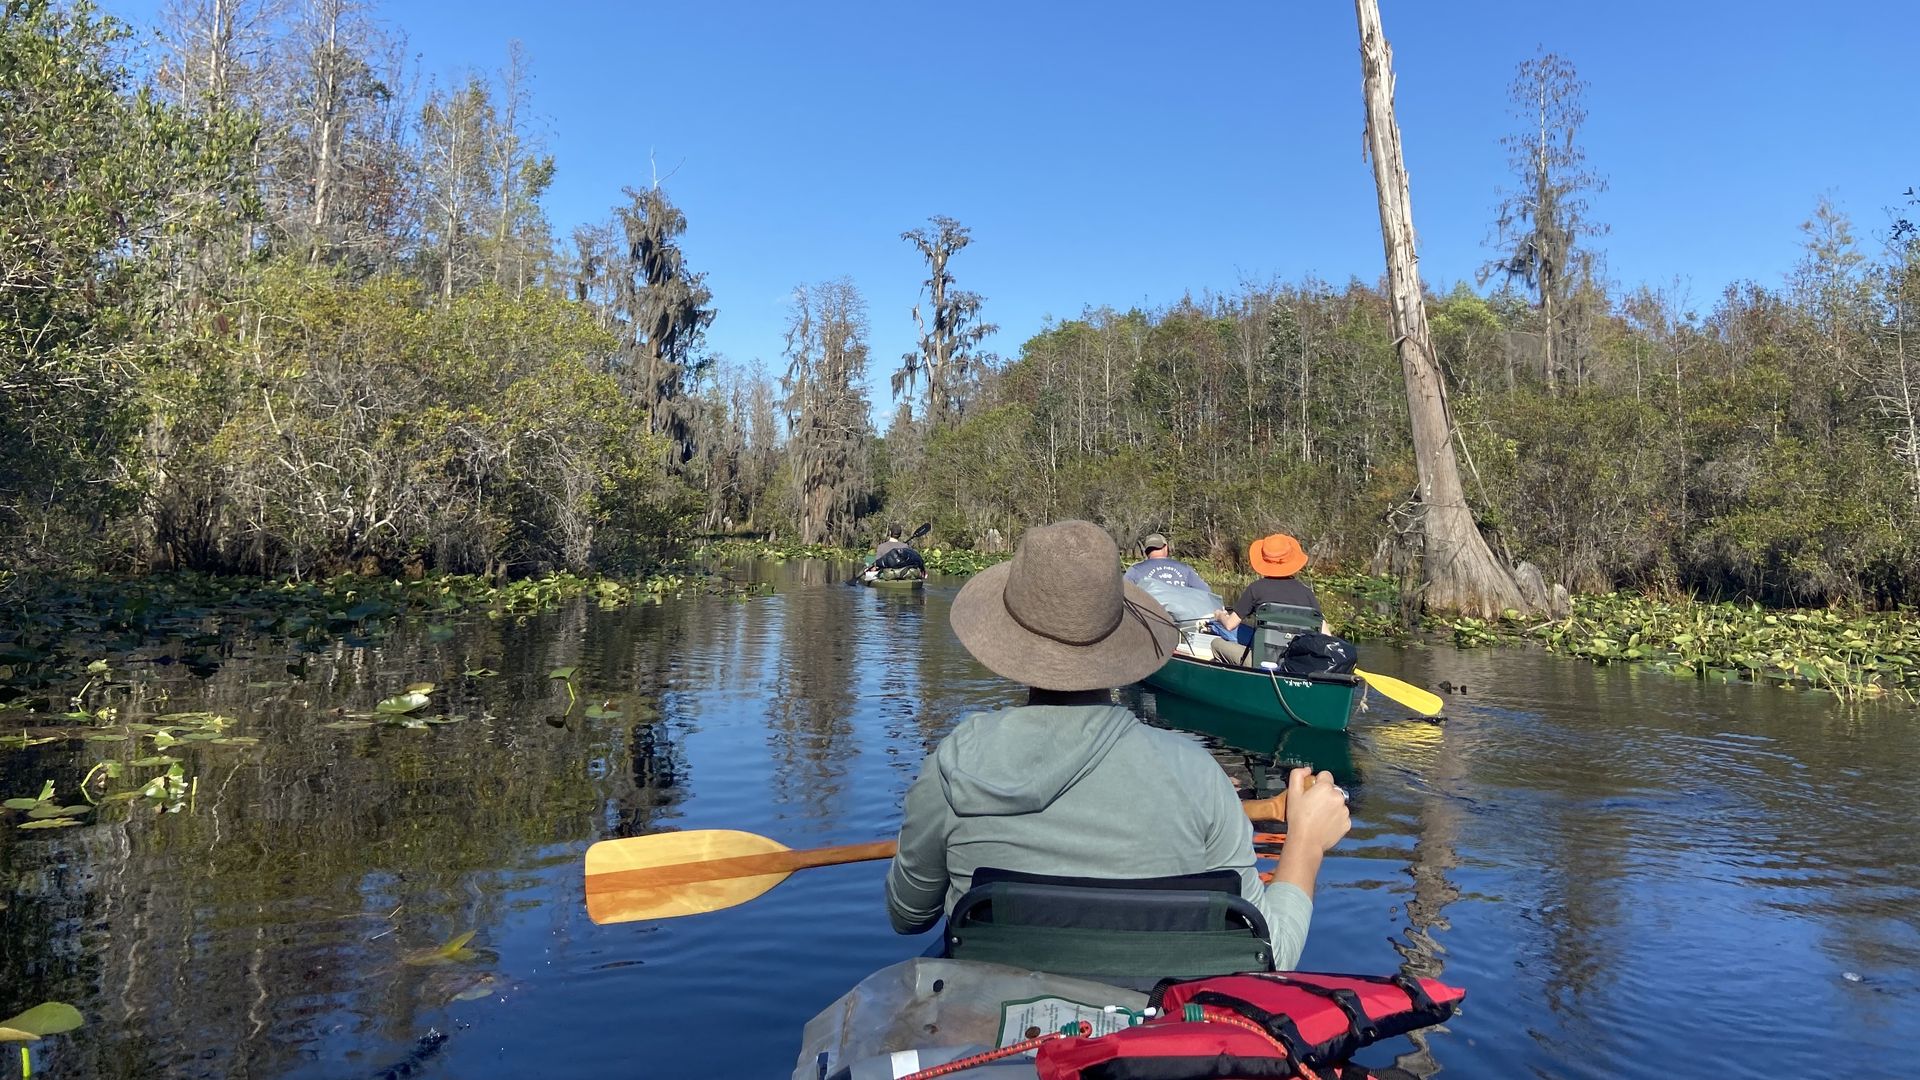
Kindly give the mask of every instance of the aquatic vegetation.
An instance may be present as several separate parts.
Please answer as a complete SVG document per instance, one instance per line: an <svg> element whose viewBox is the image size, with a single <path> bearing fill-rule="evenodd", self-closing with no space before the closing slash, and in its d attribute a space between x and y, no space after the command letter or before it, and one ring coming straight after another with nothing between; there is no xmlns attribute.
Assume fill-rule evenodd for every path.
<svg viewBox="0 0 1920 1080"><path fill-rule="evenodd" d="M83 1026L84 1019L81 1013L71 1005L58 1002L45 1002L5 1020L0 1020L0 1041L34 1041L48 1035L64 1033Z"/></svg>
<svg viewBox="0 0 1920 1080"><path fill-rule="evenodd" d="M51 780L46 780L36 798L19 797L7 799L0 803L7 810L23 812L27 819L14 827L25 830L39 830L72 827L83 823L78 819L95 809L92 805L62 806L55 799L55 783Z"/></svg>
<svg viewBox="0 0 1920 1080"><path fill-rule="evenodd" d="M443 944L409 951L402 958L402 963L417 966L426 966L463 963L483 958L485 954L468 946L478 932L470 929L453 937Z"/></svg>
<svg viewBox="0 0 1920 1080"><path fill-rule="evenodd" d="M122 580L13 577L0 593L0 704L24 704L41 713L66 708L65 718L107 720L126 665L180 665L197 674L210 675L231 657L234 642L246 634L275 634L312 647L332 639L378 638L403 617L481 613L497 618L539 613L581 600L609 609L686 593L738 591L716 576L665 571L633 582L563 573L500 584L477 576L444 576L407 580L345 576L321 580L280 581L186 573ZM452 628L436 620L427 631L446 640Z"/></svg>
<svg viewBox="0 0 1920 1080"><path fill-rule="evenodd" d="M1469 619L1448 620L1440 624L1462 648L1532 641L1560 654L1601 663L1636 663L1657 670L1698 677L1764 682L1830 692L1845 700L1896 694L1912 699L1920 689L1920 624L1906 611L1880 613L1837 609L1771 611L1752 603L1724 603L1611 594L1575 597L1568 618L1529 625L1512 618L1493 622Z"/></svg>

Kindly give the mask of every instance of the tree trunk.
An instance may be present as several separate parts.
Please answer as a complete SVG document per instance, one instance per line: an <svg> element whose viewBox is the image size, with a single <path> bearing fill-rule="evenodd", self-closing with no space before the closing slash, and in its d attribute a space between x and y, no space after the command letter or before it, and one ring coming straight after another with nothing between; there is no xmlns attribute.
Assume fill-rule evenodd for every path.
<svg viewBox="0 0 1920 1080"><path fill-rule="evenodd" d="M1424 606L1494 618L1505 608L1529 609L1510 572L1493 557L1467 505L1451 441L1451 422L1442 379L1429 332L1417 264L1408 183L1394 109L1390 50L1382 31L1377 0L1356 0L1367 115L1367 141L1376 181L1386 262L1393 329L1405 380L1418 473L1419 516L1413 539L1419 545Z"/></svg>

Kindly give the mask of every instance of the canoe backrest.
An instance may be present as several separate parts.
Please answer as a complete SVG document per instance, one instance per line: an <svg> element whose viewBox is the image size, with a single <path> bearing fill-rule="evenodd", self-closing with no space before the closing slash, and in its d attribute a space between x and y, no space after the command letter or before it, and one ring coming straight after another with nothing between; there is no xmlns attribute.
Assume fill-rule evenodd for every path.
<svg viewBox="0 0 1920 1080"><path fill-rule="evenodd" d="M947 957L997 963L1057 974L1093 978L1116 985L1148 987L1161 978L1272 970L1272 955L1266 923L1258 908L1239 894L1239 874L1230 870L1173 878L1111 880L1056 877L981 868L969 890L956 903L944 936Z"/></svg>
<svg viewBox="0 0 1920 1080"><path fill-rule="evenodd" d="M1253 613L1254 638L1251 660L1255 665L1264 660L1278 661L1284 656L1288 643L1298 634L1319 632L1323 624L1323 616L1320 610L1309 606L1265 603L1255 606Z"/></svg>

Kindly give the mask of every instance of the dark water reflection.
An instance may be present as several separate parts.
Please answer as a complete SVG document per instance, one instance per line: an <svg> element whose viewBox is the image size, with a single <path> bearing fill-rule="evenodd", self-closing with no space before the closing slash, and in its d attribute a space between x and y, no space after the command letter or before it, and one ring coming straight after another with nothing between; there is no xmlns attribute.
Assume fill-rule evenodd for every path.
<svg viewBox="0 0 1920 1080"><path fill-rule="evenodd" d="M866 972L925 947L890 934L880 903L881 863L809 871L737 910L660 923L594 927L583 914L579 857L591 840L666 828L742 827L803 847L888 836L923 753L966 710L1008 702L1016 692L972 664L945 626L951 590L878 591L838 585L849 568L799 562L733 568L778 585L776 596L746 602L709 598L518 620L469 619L448 636L406 625L382 643L315 654L295 682L276 643L260 641L207 680L155 669L140 691L148 711L219 710L263 747L191 749L183 756L198 785L190 809L41 833L0 829L0 1015L51 997L81 1006L89 1026L35 1049L40 1076L374 1077L413 1054L430 1028L449 1035L416 1076L786 1076L802 1022ZM1374 1054L1425 1075L1595 1077L1810 1075L1842 1062L1867 1075L1895 1075L1920 1027L1920 919L1916 921L1920 727L1902 710L1844 715L1820 697L1591 667L1532 652L1367 651L1366 666L1422 684L1467 683L1441 727L1413 721L1377 697L1350 737L1262 747L1333 769L1355 793L1355 832L1326 867L1304 967L1432 973L1470 988L1468 1012L1418 1044L1400 1039ZM30 794L49 776L69 794L95 759L135 751L104 744L53 744L0 754L0 794ZM424 730L323 728L420 678L442 683L436 708L463 721ZM482 955L466 964L410 965L404 958L472 928ZM580 700L622 710L620 719L586 720L549 670L577 663ZM1134 695L1136 707L1193 723L1174 703Z"/></svg>

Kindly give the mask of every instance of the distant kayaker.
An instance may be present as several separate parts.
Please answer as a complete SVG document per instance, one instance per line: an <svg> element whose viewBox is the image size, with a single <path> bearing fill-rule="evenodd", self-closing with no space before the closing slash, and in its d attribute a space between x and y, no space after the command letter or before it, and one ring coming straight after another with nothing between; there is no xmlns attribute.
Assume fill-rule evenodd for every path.
<svg viewBox="0 0 1920 1080"><path fill-rule="evenodd" d="M888 525L888 536L877 545L873 561L862 575L880 579L896 580L924 578L925 574L924 560L908 541L902 539L903 528L898 522Z"/></svg>
<svg viewBox="0 0 1920 1080"><path fill-rule="evenodd" d="M1172 558L1170 543L1166 536L1160 533L1150 533L1141 540L1142 559L1128 568L1125 573L1126 580L1135 584L1143 584L1149 578L1166 584L1205 591L1209 586L1194 567L1182 561Z"/></svg>
<svg viewBox="0 0 1920 1080"><path fill-rule="evenodd" d="M1215 654L1234 663L1244 662L1245 649L1253 643L1254 629L1249 621L1258 606L1269 603L1308 608L1317 614L1322 608L1311 587L1294 576L1308 565L1310 558L1295 537L1281 532L1252 541L1248 550L1249 565L1262 576L1241 590L1230 608L1216 611L1210 629L1225 640L1225 644L1215 643ZM1332 632L1323 617L1319 631L1324 634ZM1238 651L1232 645L1242 646Z"/></svg>
<svg viewBox="0 0 1920 1080"><path fill-rule="evenodd" d="M890 920L899 933L918 933L934 926L968 888L982 867L1064 877L1141 879L1233 870L1239 877L1241 894L1260 908L1269 923L1276 966L1292 968L1308 934L1314 884L1323 857L1349 830L1345 797L1328 773L1293 770L1286 795L1287 837L1272 884L1263 886L1256 869L1251 828L1232 784L1210 754L1191 738L1145 725L1113 700L1111 688L1131 683L1164 665L1178 637L1172 622L1151 596L1119 575L1117 547L1103 529L1087 521L1068 521L1030 530L1020 540L1013 559L974 576L954 599L949 620L958 638L975 659L998 675L1029 687L1025 705L967 716L939 743L907 793L898 847L886 883Z"/></svg>
<svg viewBox="0 0 1920 1080"><path fill-rule="evenodd" d="M902 539L903 533L903 526L898 523L890 523L887 528L887 538L882 540L876 547L873 561L877 564L881 558L885 556L891 551L901 549L912 550L911 546Z"/></svg>

